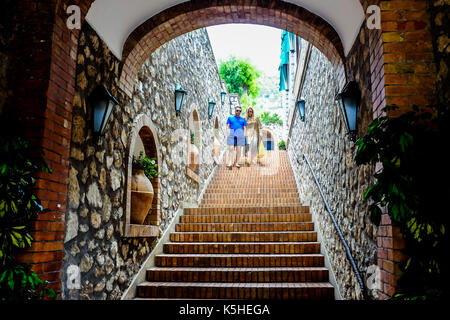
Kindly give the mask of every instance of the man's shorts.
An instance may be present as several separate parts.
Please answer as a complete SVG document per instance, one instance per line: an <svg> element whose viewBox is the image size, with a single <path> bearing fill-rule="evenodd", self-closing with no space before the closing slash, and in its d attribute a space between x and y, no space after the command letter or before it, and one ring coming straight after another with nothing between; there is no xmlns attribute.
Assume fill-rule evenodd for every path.
<svg viewBox="0 0 450 320"><path fill-rule="evenodd" d="M245 144L245 138L244 136L240 137L236 136L231 136L231 135L227 137L227 145L232 146L244 146Z"/></svg>

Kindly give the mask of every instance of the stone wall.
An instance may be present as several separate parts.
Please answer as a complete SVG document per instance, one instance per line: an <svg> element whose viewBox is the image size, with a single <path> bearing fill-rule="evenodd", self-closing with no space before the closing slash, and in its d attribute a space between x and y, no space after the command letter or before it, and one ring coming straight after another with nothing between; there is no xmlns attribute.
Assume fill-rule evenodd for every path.
<svg viewBox="0 0 450 320"><path fill-rule="evenodd" d="M274 123L272 123L266 124L262 123L262 127L263 129L267 129L273 134L274 138L274 147L277 148L278 148L278 143L282 140L284 139L285 133L285 129L284 124L282 125Z"/></svg>
<svg viewBox="0 0 450 320"><path fill-rule="evenodd" d="M221 83L215 61L206 31L201 29L179 37L165 44L152 53L139 72L132 99L127 99L118 88L119 63L92 28L85 24L81 32L77 60L77 83L73 107L73 121L69 181L68 206L66 222L62 284L62 299L119 299L156 243L156 238L126 238L122 236L121 227L125 218L125 202L127 181L128 153L134 150L127 150L135 119L144 114L151 118L159 143L156 147L159 154L160 212L161 222L159 226L161 233L166 229L182 201L195 202L202 188L202 183L211 173L214 167L212 156L215 117L219 120L219 138L224 141L224 125L230 105L220 106ZM97 141L92 136L90 125L92 114L87 98L97 84L104 84L120 101L109 121L105 135ZM195 108L200 116L202 144L201 148L202 162L200 166L200 185L184 174L187 163L188 124L189 112ZM177 84L181 85L188 93L179 116L175 116L174 91ZM69 267L80 270L80 288L68 285ZM213 118L207 116L208 98L213 98L217 103ZM179 141L177 134L181 132L183 141Z"/></svg>
<svg viewBox="0 0 450 320"><path fill-rule="evenodd" d="M372 176L371 167L357 167L354 162L355 146L347 137L345 125L341 112L335 99L335 95L339 87L336 73L328 59L317 49L313 46L301 95L306 101L305 123L301 121L297 113L294 116L288 149L294 173L299 184L299 192L302 202L309 204L316 219L323 238L322 245L327 250L339 289L344 299L362 299L362 293L350 264L347 259L345 250L326 210L321 197L306 162L302 159L303 153L307 156L317 176L326 197L346 240L352 251L355 260L360 271L364 277L368 266L377 264L377 244L376 240L377 232L376 227L370 222L367 207L363 200L364 193Z"/></svg>

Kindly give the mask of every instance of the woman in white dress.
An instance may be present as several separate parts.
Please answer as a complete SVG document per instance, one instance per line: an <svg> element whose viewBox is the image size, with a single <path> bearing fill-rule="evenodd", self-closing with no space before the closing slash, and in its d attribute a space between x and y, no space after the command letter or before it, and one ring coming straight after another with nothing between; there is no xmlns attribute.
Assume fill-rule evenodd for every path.
<svg viewBox="0 0 450 320"><path fill-rule="evenodd" d="M248 145L248 151L246 155L246 165L249 166L253 164L258 152L258 148L260 140L260 130L262 126L259 118L255 114L253 108L249 107L246 112L246 117L247 125L246 132L246 137Z"/></svg>

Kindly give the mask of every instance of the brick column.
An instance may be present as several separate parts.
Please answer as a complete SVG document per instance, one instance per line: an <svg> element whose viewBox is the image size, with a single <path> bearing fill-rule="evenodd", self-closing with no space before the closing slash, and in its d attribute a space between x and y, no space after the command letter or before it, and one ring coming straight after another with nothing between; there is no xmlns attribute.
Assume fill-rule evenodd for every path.
<svg viewBox="0 0 450 320"><path fill-rule="evenodd" d="M378 251L378 266L380 269L380 276L379 299L383 300L393 296L394 295L398 280L402 274L398 265L406 258L402 251L406 246L399 228L393 224L388 214L383 214L382 216L380 225L378 229L377 239Z"/></svg>
<svg viewBox="0 0 450 320"><path fill-rule="evenodd" d="M386 95L386 105L395 104L401 108L393 115L408 111L413 105L424 106L434 102L435 84L435 69L432 47L429 16L426 10L428 1L401 0L403 1L380 1L382 24L382 35L384 58L384 67L385 75L384 80Z"/></svg>
<svg viewBox="0 0 450 320"><path fill-rule="evenodd" d="M19 261L33 263L33 270L44 280L48 280L56 291L60 291L64 240L66 203L67 199L67 186L72 119L72 103L75 90L75 76L78 30L69 30L66 26L66 7L58 1L20 1L15 14L16 22L20 26L12 52L12 59L9 74L11 79L9 86L13 92L9 105L15 112L17 118L25 130L25 134L32 142L34 151L43 155L53 173L38 172L36 176L35 195L41 199L43 207L51 210L51 212L39 215L38 220L32 226L33 243L31 247L18 255Z"/></svg>

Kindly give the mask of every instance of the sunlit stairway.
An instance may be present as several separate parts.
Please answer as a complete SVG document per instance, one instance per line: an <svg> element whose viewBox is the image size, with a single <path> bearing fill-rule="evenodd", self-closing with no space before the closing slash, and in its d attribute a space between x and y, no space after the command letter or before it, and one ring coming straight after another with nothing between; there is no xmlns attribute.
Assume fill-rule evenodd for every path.
<svg viewBox="0 0 450 320"><path fill-rule="evenodd" d="M285 299L334 299L334 288L329 282L328 271L324 266L324 257L320 252L320 247L308 207L301 205L287 153L274 151L267 154L263 166L234 168L229 171L224 165L218 169L205 194L199 208L185 209L180 221L175 230L170 236L170 242L165 244L163 254L157 255L155 261L156 266L147 270L147 280L137 286L137 299Z"/></svg>

